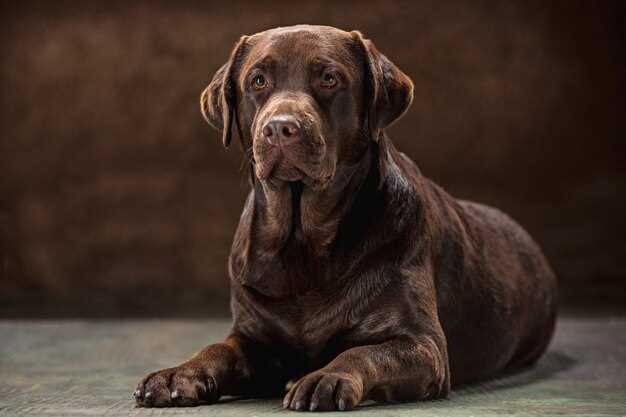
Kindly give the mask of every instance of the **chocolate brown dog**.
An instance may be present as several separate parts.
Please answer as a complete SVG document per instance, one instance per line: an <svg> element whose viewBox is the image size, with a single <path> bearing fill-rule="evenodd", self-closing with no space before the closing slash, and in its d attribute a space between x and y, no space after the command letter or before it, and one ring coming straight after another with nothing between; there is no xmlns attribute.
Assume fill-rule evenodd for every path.
<svg viewBox="0 0 626 417"><path fill-rule="evenodd" d="M294 381L282 404L292 410L349 410L367 398L379 401L409 401L446 397L452 385L477 381L533 363L543 354L552 336L556 313L556 280L540 249L521 227L497 209L453 198L422 175L413 161L395 149L383 130L401 116L412 102L413 82L358 32L345 32L331 27L299 26L274 29L239 39L227 63L220 68L201 97L202 112L209 123L223 132L224 145L229 146L233 133L239 138L250 166L251 187L234 240L229 265L234 323L231 333L224 342L207 347L183 364L150 374L142 380L135 393L137 404L144 406L192 405L217 401L221 395L262 396L282 394L288 381Z"/></svg>

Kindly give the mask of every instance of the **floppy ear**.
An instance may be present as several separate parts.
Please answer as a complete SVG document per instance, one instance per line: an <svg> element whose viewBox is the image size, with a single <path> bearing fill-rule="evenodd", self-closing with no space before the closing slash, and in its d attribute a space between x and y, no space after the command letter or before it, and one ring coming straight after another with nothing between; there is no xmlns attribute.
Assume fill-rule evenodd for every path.
<svg viewBox="0 0 626 417"><path fill-rule="evenodd" d="M358 31L352 31L352 36L361 52L364 60L365 84L366 126L369 130L371 136L374 140L378 140L381 131L403 115L413 101L413 81L397 67L385 56L378 51L373 43L367 39Z"/></svg>
<svg viewBox="0 0 626 417"><path fill-rule="evenodd" d="M237 113L237 88L234 78L245 49L247 36L242 36L232 51L229 59L215 74L211 82L202 93L200 99L200 106L202 114L206 121L216 129L222 131L224 147L228 147L231 143L233 118L238 126Z"/></svg>

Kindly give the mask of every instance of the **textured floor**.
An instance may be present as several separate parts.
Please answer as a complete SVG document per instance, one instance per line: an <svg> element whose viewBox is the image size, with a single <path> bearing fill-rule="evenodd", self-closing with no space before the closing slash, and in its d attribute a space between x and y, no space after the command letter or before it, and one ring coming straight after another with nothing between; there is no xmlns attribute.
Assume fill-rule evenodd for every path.
<svg viewBox="0 0 626 417"><path fill-rule="evenodd" d="M183 409L138 409L134 405L130 395L138 380L145 372L177 363L207 343L218 341L227 332L228 321L188 321L12 321L0 321L0 416L54 416L111 415L262 416L296 414L280 409L280 400L231 400L215 405ZM591 416L626 415L626 316L616 317L565 317L559 321L556 337L547 355L532 370L486 384L455 391L448 400L383 406L368 403L349 414L356 416L488 416L562 415Z"/></svg>

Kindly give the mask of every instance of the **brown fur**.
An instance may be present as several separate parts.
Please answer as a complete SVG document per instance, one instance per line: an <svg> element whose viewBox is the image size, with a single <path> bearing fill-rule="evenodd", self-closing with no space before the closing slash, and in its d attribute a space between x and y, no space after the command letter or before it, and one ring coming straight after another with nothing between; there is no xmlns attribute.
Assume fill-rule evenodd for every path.
<svg viewBox="0 0 626 417"><path fill-rule="evenodd" d="M379 401L407 401L446 397L452 385L477 381L533 363L545 350L551 338L556 314L556 279L537 245L520 226L498 210L475 203L456 200L423 176L409 158L395 149L383 130L405 112L412 100L412 81L358 32L346 32L327 27L299 26L275 29L242 38L201 97L203 116L222 132L225 146L236 133L250 164L251 188L233 243L229 266L232 295L233 330L224 343L211 345L181 365L149 374L134 392L139 406L191 405L216 401L222 395L263 396L281 394L287 381L295 381L284 398L284 407L296 410L348 410L367 398Z"/></svg>

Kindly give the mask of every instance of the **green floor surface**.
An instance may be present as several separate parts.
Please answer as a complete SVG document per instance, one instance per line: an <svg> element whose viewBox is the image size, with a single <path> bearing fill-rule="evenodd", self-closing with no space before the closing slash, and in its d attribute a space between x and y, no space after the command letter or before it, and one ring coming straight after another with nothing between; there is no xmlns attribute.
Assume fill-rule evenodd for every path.
<svg viewBox="0 0 626 417"><path fill-rule="evenodd" d="M131 394L137 382L146 372L176 364L206 344L220 340L227 332L230 323L224 320L61 321L30 321L0 320L0 416L119 416L123 415L152 416L246 416L303 415L281 409L280 400L231 400L212 405L192 408L150 409L135 408ZM535 367L522 373L485 384L454 391L448 400L390 405L364 404L348 416L537 416L541 415L566 416L626 416L626 317L577 317L560 318L555 339L549 351ZM341 413L323 413L331 417Z"/></svg>

